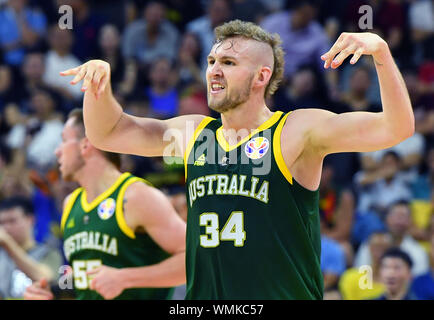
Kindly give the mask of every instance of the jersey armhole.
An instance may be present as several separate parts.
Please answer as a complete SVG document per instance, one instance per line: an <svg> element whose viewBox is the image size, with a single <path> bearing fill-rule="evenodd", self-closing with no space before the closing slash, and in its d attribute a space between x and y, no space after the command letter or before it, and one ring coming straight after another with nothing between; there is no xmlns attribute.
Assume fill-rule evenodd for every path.
<svg viewBox="0 0 434 320"><path fill-rule="evenodd" d="M131 229L126 222L123 210L123 202L125 193L127 188L132 184L139 181L144 183L148 185L152 185L149 182L144 179L137 177L132 177L127 181L123 184L118 194L116 202L116 212L115 214L117 223L121 231L127 236L132 239L136 238L134 230Z"/></svg>
<svg viewBox="0 0 434 320"><path fill-rule="evenodd" d="M281 136L282 130L288 116L291 112L289 112L281 119L274 133L273 140L273 151L275 160L279 170L286 179L292 186L293 183L293 179L292 175L286 165L284 161L284 160L281 148Z"/></svg>
<svg viewBox="0 0 434 320"><path fill-rule="evenodd" d="M78 196L81 192L84 189L80 187L81 188L78 188L71 193L70 197L67 202L63 211L61 219L61 231L63 234L65 226L65 225L68 218L71 210Z"/></svg>
<svg viewBox="0 0 434 320"><path fill-rule="evenodd" d="M193 147L196 140L202 131L211 121L215 120L214 118L210 117L205 117L199 124L195 130L187 145L184 155L184 159L185 177L185 181L187 178L187 162L191 151Z"/></svg>

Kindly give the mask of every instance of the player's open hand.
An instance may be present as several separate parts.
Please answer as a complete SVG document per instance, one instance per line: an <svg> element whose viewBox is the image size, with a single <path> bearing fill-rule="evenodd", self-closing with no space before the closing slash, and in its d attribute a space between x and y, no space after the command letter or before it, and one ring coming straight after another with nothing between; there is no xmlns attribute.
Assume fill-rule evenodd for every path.
<svg viewBox="0 0 434 320"><path fill-rule="evenodd" d="M97 99L102 94L109 83L110 79L110 64L102 60L91 60L75 68L70 69L60 72L60 76L65 76L74 75L74 77L70 84L74 85L83 80L83 84L81 89L83 92L91 89Z"/></svg>
<svg viewBox="0 0 434 320"><path fill-rule="evenodd" d="M93 279L90 282L90 289L96 291L105 299L112 299L120 295L125 288L123 281L120 275L120 269L110 267L106 266L101 266L87 272L87 275Z"/></svg>
<svg viewBox="0 0 434 320"><path fill-rule="evenodd" d="M367 32L365 33L342 33L328 52L322 55L321 58L324 62L324 68L329 68L330 66L334 69L340 66L347 57L352 54L353 56L350 61L351 64L355 64L362 55L372 55L376 63L381 64L383 59L382 55L388 51L387 43L380 37L376 34Z"/></svg>
<svg viewBox="0 0 434 320"><path fill-rule="evenodd" d="M31 286L27 287L25 292L24 295L24 299L27 300L51 300L54 298L52 292L50 291L48 281L45 279L41 279L40 281L34 282Z"/></svg>

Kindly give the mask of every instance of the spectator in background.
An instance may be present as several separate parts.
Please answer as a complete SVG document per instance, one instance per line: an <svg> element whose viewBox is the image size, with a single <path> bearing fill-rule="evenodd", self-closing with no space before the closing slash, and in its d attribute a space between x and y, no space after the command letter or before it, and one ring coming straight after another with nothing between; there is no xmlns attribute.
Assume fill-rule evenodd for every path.
<svg viewBox="0 0 434 320"><path fill-rule="evenodd" d="M417 174L417 169L421 162L425 147L425 138L420 134L416 132L412 136L398 144L390 148L371 152L366 152L361 154L361 160L363 169L371 170L375 173L376 169L380 170L380 163L384 164L384 160L387 154L395 153L400 162L398 168L409 182L415 179Z"/></svg>
<svg viewBox="0 0 434 320"><path fill-rule="evenodd" d="M119 32L116 26L111 24L105 24L101 29L98 42L99 46L99 50L98 57L103 60L108 62L110 64L111 72L111 83L114 91L117 92L122 82L125 78L126 74L126 65L121 53L120 42L121 40Z"/></svg>
<svg viewBox="0 0 434 320"><path fill-rule="evenodd" d="M368 95L369 89L371 86L371 82L370 69L364 65L353 68L351 74L349 81L349 90L343 93L340 100L346 105L345 109L341 112L359 111L374 112L381 112L381 106L373 102Z"/></svg>
<svg viewBox="0 0 434 320"><path fill-rule="evenodd" d="M391 235L385 232L376 232L372 234L367 242L367 246L371 257L372 257L371 263L350 268L345 271L341 277L339 283L339 289L343 299L346 300L362 300L375 298L383 294L385 289L380 278L380 260L383 255L392 245L392 239Z"/></svg>
<svg viewBox="0 0 434 320"><path fill-rule="evenodd" d="M410 26L412 39L417 51L416 56L416 61L420 62L424 58L432 57L434 53L434 4L432 0L420 0L418 1L411 1L409 9L409 24Z"/></svg>
<svg viewBox="0 0 434 320"><path fill-rule="evenodd" d="M59 251L46 245L36 243L33 235L34 217L33 208L29 199L21 197L14 197L3 200L0 205L0 296L7 298L22 298L25 289L34 281L38 281L45 277L48 280L56 278L60 267L62 263L62 257Z"/></svg>
<svg viewBox="0 0 434 320"><path fill-rule="evenodd" d="M295 72L290 80L288 80L287 85L283 86L272 98L273 102L274 110L278 110L286 112L301 108L323 108L324 102L323 95L321 91L322 86L321 83L321 78L311 66L303 66Z"/></svg>
<svg viewBox="0 0 434 320"><path fill-rule="evenodd" d="M413 237L426 247L429 247L430 236L430 232L429 228L430 224L430 220L434 218L434 145L431 148L427 150L425 159L426 165L426 169L423 173L419 174L417 178L412 185L412 195L411 208L413 225L411 229L411 233Z"/></svg>
<svg viewBox="0 0 434 320"><path fill-rule="evenodd" d="M30 99L32 92L37 89L46 86L43 78L45 71L45 54L38 52L33 52L26 54L21 68L23 84L20 94L22 103L21 107L24 111L29 112L28 101L26 100Z"/></svg>
<svg viewBox="0 0 434 320"><path fill-rule="evenodd" d="M411 197L411 191L410 186L411 180L400 170L402 161L399 155L393 151L388 151L382 158L381 166L377 169L364 171L356 173L355 180L359 195L358 210L363 212L372 210L378 214L382 219L388 207L398 200L403 200L410 201Z"/></svg>
<svg viewBox="0 0 434 320"><path fill-rule="evenodd" d="M267 12L266 8L261 0L233 0L233 19L237 19L245 21L249 21L254 23L259 24Z"/></svg>
<svg viewBox="0 0 434 320"><path fill-rule="evenodd" d="M427 272L429 265L428 257L426 252L420 244L415 240L412 237L409 233L411 222L411 214L409 204L401 201L390 206L386 218L387 229L392 239L392 247L398 247L409 255L413 262L412 273L414 277ZM367 243L362 243L356 254L354 266L359 267L363 265L371 265L372 261L372 257Z"/></svg>
<svg viewBox="0 0 434 320"><path fill-rule="evenodd" d="M327 300L326 296L337 291L337 287L339 279L342 274L345 270L346 266L346 262L345 255L343 248L339 244L339 243L328 237L322 234L321 239L321 270L323 274L324 280L324 299Z"/></svg>
<svg viewBox="0 0 434 320"><path fill-rule="evenodd" d="M430 270L426 273L419 276L414 279L412 285L412 291L418 299L423 300L434 300L434 218L431 221L431 228L430 243L431 247L430 254Z"/></svg>
<svg viewBox="0 0 434 320"><path fill-rule="evenodd" d="M231 2L228 0L209 0L206 10L206 14L194 20L187 24L186 29L187 32L195 33L199 38L201 43L202 53L201 60L201 64L205 70L206 69L207 63L207 56L211 50L214 43L214 33L213 31L215 27L224 23L231 19L231 11L232 13Z"/></svg>
<svg viewBox="0 0 434 320"><path fill-rule="evenodd" d="M37 48L41 41L46 29L46 19L43 13L39 10L31 9L28 5L27 0L9 0L5 7L0 10L0 49L4 51L4 62L13 66L18 66L22 63L26 50Z"/></svg>
<svg viewBox="0 0 434 320"><path fill-rule="evenodd" d="M45 173L56 164L56 158L54 152L57 147L62 141L61 134L63 126L62 117L56 110L56 102L51 94L47 91L39 90L34 93L32 97L32 107L34 111L34 116L30 118L27 124L27 132L26 141L22 141L27 145L27 158L29 167L32 168L41 173Z"/></svg>
<svg viewBox="0 0 434 320"><path fill-rule="evenodd" d="M202 72L200 63L201 63L202 48L198 36L195 34L186 32L182 37L180 45L178 51L176 68L179 79L179 86L180 90L187 88L191 86L199 86L206 93L206 83L205 76Z"/></svg>
<svg viewBox="0 0 434 320"><path fill-rule="evenodd" d="M354 208L354 198L351 191L348 189L341 189L336 186L333 181L334 173L334 169L326 160L324 162L319 190L320 193L319 208L321 220L321 234L326 237L335 241L340 245L345 253L345 267L353 264L352 263L354 254L350 239L353 224Z"/></svg>
<svg viewBox="0 0 434 320"><path fill-rule="evenodd" d="M202 15L204 10L202 5L198 5L198 0L159 0L167 5L167 19L173 23L174 23L178 30L184 32L187 23Z"/></svg>
<svg viewBox="0 0 434 320"><path fill-rule="evenodd" d="M416 67L409 69L403 70L403 77L407 87L413 108L415 117L415 131L423 135L427 145L430 146L434 146L434 83L430 86L424 85L418 77Z"/></svg>
<svg viewBox="0 0 434 320"><path fill-rule="evenodd" d="M74 40L72 31L67 29L62 30L56 25L54 25L50 28L48 37L50 46L50 50L47 52L45 60L45 66L46 66L43 78L47 84L56 90L62 92L64 97L74 100L80 99L83 95L80 86L72 86L69 84L70 80L59 77L59 73L64 70L71 68L82 63L71 52L72 45Z"/></svg>
<svg viewBox="0 0 434 320"><path fill-rule="evenodd" d="M157 57L163 56L173 60L176 56L176 51L179 34L178 30L168 21L165 19L166 9L162 3L152 1L146 5L143 18L128 25L125 30L123 37L122 50L123 56L128 60L135 59L140 63L147 65L151 64Z"/></svg>
<svg viewBox="0 0 434 320"><path fill-rule="evenodd" d="M178 114L179 100L179 95L174 82L175 79L174 74L174 70L171 61L163 57L153 61L150 71L150 86L145 88L145 94L149 103L149 107L150 117L163 118L167 118L175 116Z"/></svg>
<svg viewBox="0 0 434 320"><path fill-rule="evenodd" d="M266 30L266 31L279 34L282 40L282 46L285 52L285 78L290 79L301 66L310 64L315 65L318 70L322 72L324 70L322 61L320 57L323 53L327 52L330 45L326 34L323 28L315 19L317 7L316 6L316 1L312 0L300 0L294 2L294 8L290 11L284 11L275 13L265 17L260 26Z"/></svg>
<svg viewBox="0 0 434 320"><path fill-rule="evenodd" d="M105 23L104 18L95 12L85 0L57 0L58 6L59 8L63 3L71 6L74 14L73 17L73 27L72 31L74 36L74 41L71 53L81 61L86 61L92 58L96 57L98 48L98 36L101 28Z"/></svg>
<svg viewBox="0 0 434 320"><path fill-rule="evenodd" d="M0 114L4 112L3 111L6 105L16 99L16 96L14 88L13 77L11 69L8 65L0 65Z"/></svg>
<svg viewBox="0 0 434 320"><path fill-rule="evenodd" d="M385 288L385 293L375 300L416 300L416 297L410 290L412 275L411 271L413 263L409 255L405 252L398 248L389 248L382 257L380 263L380 276Z"/></svg>

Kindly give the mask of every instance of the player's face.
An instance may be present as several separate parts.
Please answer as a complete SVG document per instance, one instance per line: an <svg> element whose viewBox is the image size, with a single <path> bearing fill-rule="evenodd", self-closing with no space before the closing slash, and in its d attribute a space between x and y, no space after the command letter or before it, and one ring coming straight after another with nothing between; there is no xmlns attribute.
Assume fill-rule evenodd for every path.
<svg viewBox="0 0 434 320"><path fill-rule="evenodd" d="M62 177L66 181L74 181L74 175L80 168L84 166L84 160L81 155L80 147L80 143L81 139L79 136L78 130L74 123L74 119L70 118L65 124L62 133L62 142L60 146L56 149L55 153L58 159L59 167Z"/></svg>
<svg viewBox="0 0 434 320"><path fill-rule="evenodd" d="M248 58L249 41L244 39L236 38L230 38L214 45L208 57L208 64L206 76L207 77L208 103L210 108L218 112L222 113L235 108L249 99L251 91L254 74L253 66L251 62Z"/></svg>

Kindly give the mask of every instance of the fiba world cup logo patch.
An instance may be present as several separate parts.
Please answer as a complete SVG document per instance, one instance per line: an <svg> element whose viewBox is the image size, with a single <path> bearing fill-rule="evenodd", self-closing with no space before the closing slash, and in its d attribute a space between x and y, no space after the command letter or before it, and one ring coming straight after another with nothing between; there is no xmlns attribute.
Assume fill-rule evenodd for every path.
<svg viewBox="0 0 434 320"><path fill-rule="evenodd" d="M267 152L269 148L269 141L267 138L263 137L255 137L247 142L245 146L245 152L246 154L249 158L254 160L262 158Z"/></svg>
<svg viewBox="0 0 434 320"><path fill-rule="evenodd" d="M111 198L108 198L102 202L98 207L97 211L98 215L102 220L106 220L110 218L114 213L115 212L116 204L115 200Z"/></svg>

